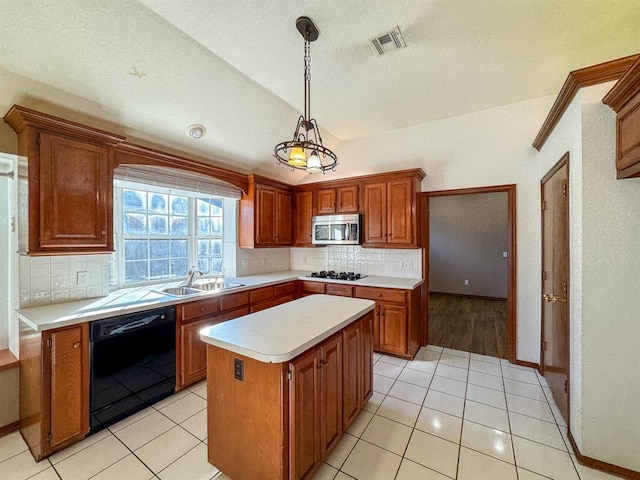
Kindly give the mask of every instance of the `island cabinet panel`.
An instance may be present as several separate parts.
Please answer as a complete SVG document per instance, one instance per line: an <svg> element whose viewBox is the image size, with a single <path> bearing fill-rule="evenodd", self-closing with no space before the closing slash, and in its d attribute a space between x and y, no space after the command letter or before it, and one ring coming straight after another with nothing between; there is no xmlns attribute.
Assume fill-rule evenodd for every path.
<svg viewBox="0 0 640 480"><path fill-rule="evenodd" d="M207 348L208 460L230 478L237 480L294 480L311 479L372 395L372 326L373 312L369 312L339 331L288 362L278 363L266 363L208 344ZM241 362L242 378L237 378L237 361Z"/></svg>
<svg viewBox="0 0 640 480"><path fill-rule="evenodd" d="M314 349L290 362L290 391L289 422L290 434L289 438L290 466L290 478L299 479L311 478L321 461L320 435L321 431L320 408L320 394L321 386L319 376L321 366L320 353L318 349Z"/></svg>
<svg viewBox="0 0 640 480"><path fill-rule="evenodd" d="M22 434L34 457L38 461L67 446L83 438L89 431L89 336L88 323L51 330L40 333L21 326L20 337L20 427Z"/></svg>

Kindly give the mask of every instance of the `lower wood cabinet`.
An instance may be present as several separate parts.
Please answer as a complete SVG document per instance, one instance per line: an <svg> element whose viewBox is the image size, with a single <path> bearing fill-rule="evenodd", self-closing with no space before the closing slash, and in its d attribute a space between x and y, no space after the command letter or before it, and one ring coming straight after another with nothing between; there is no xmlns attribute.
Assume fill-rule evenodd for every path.
<svg viewBox="0 0 640 480"><path fill-rule="evenodd" d="M265 363L207 344L208 406L208 461L235 480L251 480L258 478L269 480L310 480L372 395L373 369L373 346L372 342L373 312L369 312L337 333L287 363ZM235 379L233 372L238 361L242 362L243 380Z"/></svg>
<svg viewBox="0 0 640 480"><path fill-rule="evenodd" d="M20 339L20 426L22 434L34 457L38 461L63 448L83 438L89 431L89 335L88 322L77 325L41 332L36 332L21 324Z"/></svg>

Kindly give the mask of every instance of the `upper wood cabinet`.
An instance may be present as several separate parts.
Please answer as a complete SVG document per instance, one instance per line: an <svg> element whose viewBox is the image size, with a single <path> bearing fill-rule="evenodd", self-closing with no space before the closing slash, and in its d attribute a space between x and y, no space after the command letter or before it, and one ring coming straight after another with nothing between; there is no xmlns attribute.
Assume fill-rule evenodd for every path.
<svg viewBox="0 0 640 480"><path fill-rule="evenodd" d="M18 153L27 158L28 176L28 215L22 215L29 223L20 227L29 229L27 244L20 245L20 249L34 255L101 253L113 251L113 212L112 208L113 176L113 147L125 138L37 112L15 105L3 119L18 133Z"/></svg>
<svg viewBox="0 0 640 480"><path fill-rule="evenodd" d="M363 246L367 247L416 248L420 246L420 229L417 224L417 204L416 193L420 191L420 182L424 175L415 174L402 177L391 178L385 181L365 184L363 195L364 210L363 225Z"/></svg>
<svg viewBox="0 0 640 480"><path fill-rule="evenodd" d="M246 248L292 246L292 195L288 186L260 176L250 175L249 180L248 192L240 199L239 226L239 247Z"/></svg>
<svg viewBox="0 0 640 480"><path fill-rule="evenodd" d="M295 214L294 229L294 237L293 242L294 246L312 246L312 227L313 205L313 191L297 191L294 196L294 210Z"/></svg>
<svg viewBox="0 0 640 480"><path fill-rule="evenodd" d="M358 213L359 209L359 190L357 185L350 185L341 187L319 189L316 191L317 205L317 214L346 213Z"/></svg>
<svg viewBox="0 0 640 480"><path fill-rule="evenodd" d="M609 106L617 113L616 124L616 166L618 179L640 177L640 57L635 62L604 98L602 102Z"/></svg>

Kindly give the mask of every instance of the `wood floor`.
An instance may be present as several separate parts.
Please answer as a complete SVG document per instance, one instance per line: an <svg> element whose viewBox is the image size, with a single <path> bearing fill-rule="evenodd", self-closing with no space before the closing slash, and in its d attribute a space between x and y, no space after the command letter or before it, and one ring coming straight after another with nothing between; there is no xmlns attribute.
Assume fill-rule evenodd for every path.
<svg viewBox="0 0 640 480"><path fill-rule="evenodd" d="M497 357L506 358L507 350L507 300L494 300L436 293L430 293L429 304L429 344Z"/></svg>

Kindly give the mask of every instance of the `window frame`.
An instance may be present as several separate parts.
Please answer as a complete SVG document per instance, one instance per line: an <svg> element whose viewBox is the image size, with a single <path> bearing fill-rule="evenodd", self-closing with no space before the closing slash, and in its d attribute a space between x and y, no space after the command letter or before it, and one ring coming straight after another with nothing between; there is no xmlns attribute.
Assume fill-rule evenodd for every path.
<svg viewBox="0 0 640 480"><path fill-rule="evenodd" d="M114 183L113 205L114 231L114 252L111 257L110 284L110 290L157 285L179 281L187 278L187 272L183 276L169 277L139 282L125 283L125 239L131 239L136 235L125 235L123 231L124 227L124 200L123 190L136 190L167 195L184 196L188 198L187 235L181 236L150 234L140 236L140 240L187 240L187 270L193 265L198 266L198 239L212 239L219 240L221 245L221 272L204 274L203 278L209 278L224 275L224 262L225 250L224 246L225 226L225 217L228 213L225 207L225 197L179 189L175 189L122 180ZM220 236L209 235L205 236L198 236L198 222L197 201L200 198L216 199L221 200L222 215L221 217L222 231ZM147 210L146 215L152 214ZM213 258L209 254L206 258Z"/></svg>

